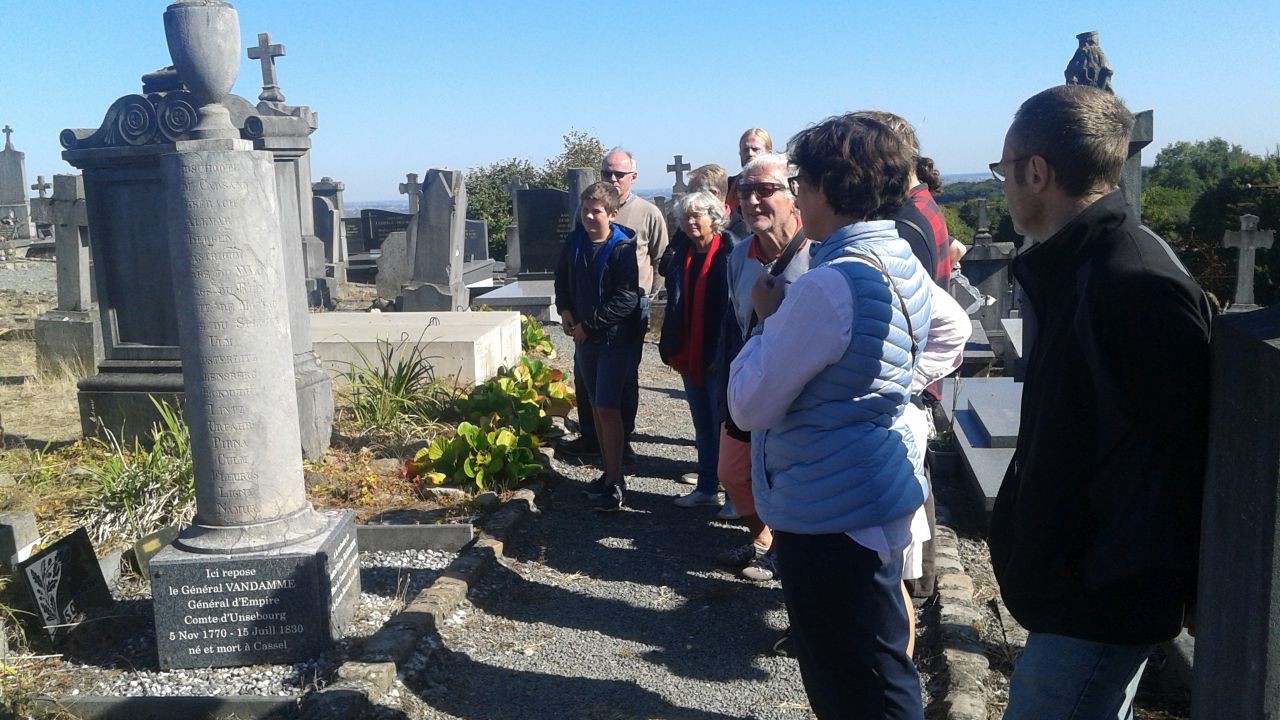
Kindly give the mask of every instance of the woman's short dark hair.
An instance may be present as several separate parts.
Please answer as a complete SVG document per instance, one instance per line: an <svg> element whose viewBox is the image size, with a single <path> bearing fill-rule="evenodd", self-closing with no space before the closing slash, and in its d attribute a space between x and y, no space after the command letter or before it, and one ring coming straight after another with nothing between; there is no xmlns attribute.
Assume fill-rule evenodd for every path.
<svg viewBox="0 0 1280 720"><path fill-rule="evenodd" d="M906 199L908 175L914 164L913 150L886 124L873 118L849 113L827 119L798 133L789 143L789 157L801 176L822 190L828 203L837 214L850 216L858 220L892 219Z"/></svg>

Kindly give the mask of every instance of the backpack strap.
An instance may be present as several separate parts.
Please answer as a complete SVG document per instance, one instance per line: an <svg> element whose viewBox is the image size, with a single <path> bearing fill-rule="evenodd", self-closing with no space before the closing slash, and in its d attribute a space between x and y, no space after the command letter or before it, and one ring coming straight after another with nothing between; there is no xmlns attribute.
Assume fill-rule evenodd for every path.
<svg viewBox="0 0 1280 720"><path fill-rule="evenodd" d="M878 257L869 250L867 254L857 253L848 253L845 257L853 257L863 260L880 271L890 290L897 299L907 325L908 332L911 342L911 350L913 363L918 360L919 346L914 335L914 329L910 314L904 299L897 289L895 283Z"/></svg>

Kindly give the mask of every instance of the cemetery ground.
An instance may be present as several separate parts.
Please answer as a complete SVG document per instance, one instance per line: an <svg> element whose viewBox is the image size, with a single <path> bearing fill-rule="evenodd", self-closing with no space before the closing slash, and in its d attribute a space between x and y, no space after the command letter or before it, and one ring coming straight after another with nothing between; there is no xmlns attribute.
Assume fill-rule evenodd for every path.
<svg viewBox="0 0 1280 720"><path fill-rule="evenodd" d="M679 509L670 502L689 488L673 481L695 465L692 433L678 378L649 346L641 369L641 407L626 511L605 517L591 512L579 489L598 472L593 466L557 456L536 500L536 510L507 538L503 552L398 668L399 680L369 716L388 718L809 718L796 661L766 652L787 623L778 583L751 584L715 566L714 554L746 539L740 525L716 520L713 508ZM0 660L0 689L8 701L40 695L195 695L298 696L331 684L342 661L425 589L432 587L458 555L445 551L361 554L362 601L354 625L334 650L303 664L158 672L147 582L126 570L113 592L118 600L109 617L61 646L12 638L8 656ZM1026 634L1001 606L982 534L981 513L958 478L937 478L941 549L953 568L939 596L917 606L917 649L928 718L998 718L1007 700L1008 675ZM34 343L24 331L55 300L39 264L0 267L0 375L33 379L0 383L0 419L11 440L0 460L0 509L37 509L42 536L52 540L74 529L89 473L78 469L108 460L111 449L85 441L55 450L24 447L20 439L63 441L79 436L74 379L36 376ZM386 513L428 522L481 520L486 510L473 502L451 503L422 493L419 484L402 478L402 463L416 449L412 442L332 448L324 463L308 465L308 496L319 507L353 507L364 522ZM1163 720L1189 717L1187 696L1161 687L1158 656L1152 660L1138 698L1138 718ZM347 285L339 299L344 309L367 309L373 297L368 287ZM557 354L552 363L567 370L572 362L571 342L548 326ZM42 482L25 482L35 466L45 468Z"/></svg>

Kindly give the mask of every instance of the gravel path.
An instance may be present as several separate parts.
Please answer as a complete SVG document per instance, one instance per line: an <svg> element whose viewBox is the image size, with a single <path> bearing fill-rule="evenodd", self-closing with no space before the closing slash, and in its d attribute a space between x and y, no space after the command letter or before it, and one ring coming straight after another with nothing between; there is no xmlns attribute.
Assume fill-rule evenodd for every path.
<svg viewBox="0 0 1280 720"><path fill-rule="evenodd" d="M417 659L405 681L432 705L432 718L504 719L597 718L761 718L802 719L811 717L795 661L763 653L787 624L780 585L748 583L716 567L713 557L719 550L747 541L745 528L715 520L715 508L680 509L670 501L690 488L672 480L693 469L695 456L688 413L675 373L660 365L655 346L646 346L641 375L641 408L635 440L640 461L628 470L630 488L625 511L611 515L594 514L579 489L599 472L592 466L555 461L555 469L565 478L538 498L541 511L506 546L507 559L484 575L464 605L443 625L430 653ZM558 330L552 329L562 367L571 362L571 349Z"/></svg>
<svg viewBox="0 0 1280 720"><path fill-rule="evenodd" d="M35 260L17 259L0 263L0 290L9 290L23 292L56 293L56 262L52 258Z"/></svg>

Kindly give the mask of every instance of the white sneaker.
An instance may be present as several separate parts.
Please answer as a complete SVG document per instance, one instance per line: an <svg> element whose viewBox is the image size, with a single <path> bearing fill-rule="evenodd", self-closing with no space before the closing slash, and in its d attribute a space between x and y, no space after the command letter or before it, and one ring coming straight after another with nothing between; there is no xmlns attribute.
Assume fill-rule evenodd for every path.
<svg viewBox="0 0 1280 720"><path fill-rule="evenodd" d="M679 507L688 508L698 506L720 506L721 504L718 493L712 492L705 492L694 490L686 495L679 497L674 500L674 504Z"/></svg>
<svg viewBox="0 0 1280 720"><path fill-rule="evenodd" d="M691 473L686 473L680 476L677 482L688 485L697 485L698 479L698 474L695 472Z"/></svg>
<svg viewBox="0 0 1280 720"><path fill-rule="evenodd" d="M728 520L733 520L740 519L742 516L736 509L731 499L726 495L726 499L721 509L717 514L717 519Z"/></svg>

